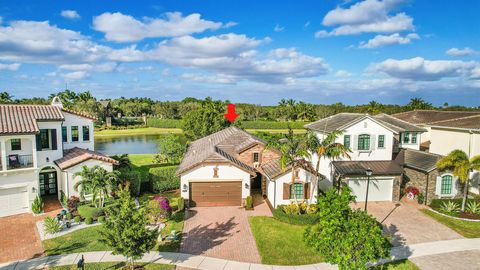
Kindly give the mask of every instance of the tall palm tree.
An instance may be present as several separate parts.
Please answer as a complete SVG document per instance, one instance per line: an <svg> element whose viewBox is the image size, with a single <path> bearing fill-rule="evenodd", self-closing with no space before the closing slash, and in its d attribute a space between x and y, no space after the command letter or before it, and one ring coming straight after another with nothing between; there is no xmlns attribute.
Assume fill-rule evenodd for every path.
<svg viewBox="0 0 480 270"><path fill-rule="evenodd" d="M341 143L336 142L337 138L343 134L343 132L339 130L334 130L327 135L323 140L319 139L316 133L312 131L308 131L306 138L306 142L307 148L310 153L315 153L318 157L315 169L315 173L316 172L313 190L317 187L318 183L320 162L322 158L327 158L333 161L341 157L350 159L350 155L348 154L352 151Z"/></svg>
<svg viewBox="0 0 480 270"><path fill-rule="evenodd" d="M83 200L88 191L92 194L92 200L96 208L97 207L104 207L105 200L109 193L117 188L120 183L119 176L118 172L109 172L97 165L90 168L83 166L81 171L74 174L74 177L78 176L82 179L75 183L74 190L80 193L80 196ZM81 187L79 191L80 185Z"/></svg>
<svg viewBox="0 0 480 270"><path fill-rule="evenodd" d="M459 178L460 182L464 184L463 198L462 203L461 210L464 211L467 198L468 198L468 187L470 179L470 173L476 170L480 170L480 155L474 156L470 160L468 156L464 151L456 149L452 151L448 155L437 161L437 166L439 170L445 170L452 171L452 174Z"/></svg>
<svg viewBox="0 0 480 270"><path fill-rule="evenodd" d="M303 163L310 155L306 147L306 142L304 138L300 138L295 136L292 129L289 126L288 132L283 138L278 141L274 141L268 144L267 145L266 149L275 148L279 150L281 154L280 161L280 166L283 172L286 170L288 166L291 166L291 180L292 186L295 182L295 168ZM297 196L293 192L295 203L299 204L298 203Z"/></svg>

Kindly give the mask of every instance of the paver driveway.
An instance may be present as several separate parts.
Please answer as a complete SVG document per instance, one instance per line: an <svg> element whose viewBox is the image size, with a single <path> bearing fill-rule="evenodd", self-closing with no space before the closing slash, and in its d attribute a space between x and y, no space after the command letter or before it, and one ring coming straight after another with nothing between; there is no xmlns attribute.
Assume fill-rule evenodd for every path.
<svg viewBox="0 0 480 270"><path fill-rule="evenodd" d="M448 253L426 256L415 258L409 259L414 263L422 270L448 270L452 269L459 270L463 270L480 269L480 250L472 250L468 251L464 251Z"/></svg>
<svg viewBox="0 0 480 270"><path fill-rule="evenodd" d="M248 221L248 215L244 208L232 206L230 207L200 207L192 208L188 211L183 231L184 233L181 246L181 252L199 255L204 255L218 258L227 259L245 262L260 263L261 259L252 233Z"/></svg>
<svg viewBox="0 0 480 270"><path fill-rule="evenodd" d="M398 203L388 202L368 202L368 213L374 216L380 222L384 225L384 230L389 234L394 236L393 244L396 246L405 244L409 245L419 243L444 240L449 240L463 238L461 235L419 211L418 206L402 202ZM363 203L357 203L354 207L363 209L364 205Z"/></svg>

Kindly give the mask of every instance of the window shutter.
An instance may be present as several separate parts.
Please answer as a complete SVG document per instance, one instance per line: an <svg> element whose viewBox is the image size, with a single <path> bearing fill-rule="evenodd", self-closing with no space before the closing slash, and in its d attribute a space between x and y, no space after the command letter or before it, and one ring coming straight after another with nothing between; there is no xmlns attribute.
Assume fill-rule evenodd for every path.
<svg viewBox="0 0 480 270"><path fill-rule="evenodd" d="M37 151L41 151L42 149L41 137L40 133L38 134L36 134L36 147Z"/></svg>
<svg viewBox="0 0 480 270"><path fill-rule="evenodd" d="M437 176L436 181L436 185L435 194L440 196L441 194L441 188L442 178L439 176Z"/></svg>
<svg viewBox="0 0 480 270"><path fill-rule="evenodd" d="M57 150L57 130L55 129L51 129L51 134L52 146L52 150Z"/></svg>
<svg viewBox="0 0 480 270"><path fill-rule="evenodd" d="M290 199L290 184L286 183L284 183L283 186L283 197L284 201L286 199Z"/></svg>
<svg viewBox="0 0 480 270"><path fill-rule="evenodd" d="M376 135L371 135L370 138L370 150L375 150L376 148Z"/></svg>
<svg viewBox="0 0 480 270"><path fill-rule="evenodd" d="M350 148L354 151L356 151L358 148L358 135L354 135L353 138L352 147Z"/></svg>
<svg viewBox="0 0 480 270"><path fill-rule="evenodd" d="M304 186L304 198L306 199L310 199L310 183L305 183Z"/></svg>

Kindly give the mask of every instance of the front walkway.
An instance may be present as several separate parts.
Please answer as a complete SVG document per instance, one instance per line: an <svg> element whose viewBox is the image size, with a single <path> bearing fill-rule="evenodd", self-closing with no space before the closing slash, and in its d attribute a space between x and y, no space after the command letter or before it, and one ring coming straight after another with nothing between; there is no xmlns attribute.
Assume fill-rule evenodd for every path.
<svg viewBox="0 0 480 270"><path fill-rule="evenodd" d="M138 262L153 263L170 264L193 269L210 270L273 270L277 269L290 270L328 270L337 269L337 267L326 263L298 266L275 266L241 262L215 258L198 255L193 255L181 253L157 252L149 252ZM473 239L463 239L433 242L401 247L394 247L392 250L392 260L396 260L409 259L427 256L457 252L467 252L480 250L480 237ZM113 262L126 261L123 256L113 255L109 252L105 251L99 251L46 257L0 265L0 270L33 269L42 269L48 266L55 266L76 264L83 254L86 263L99 262ZM443 267L439 269L452 269Z"/></svg>

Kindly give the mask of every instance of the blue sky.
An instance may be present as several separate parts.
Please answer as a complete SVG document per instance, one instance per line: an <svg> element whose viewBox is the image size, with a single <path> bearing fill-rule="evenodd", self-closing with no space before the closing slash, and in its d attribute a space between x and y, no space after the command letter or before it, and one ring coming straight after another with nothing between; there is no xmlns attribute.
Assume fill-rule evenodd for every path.
<svg viewBox="0 0 480 270"><path fill-rule="evenodd" d="M268 105L275 104L282 98L293 98L313 103L334 103L359 104L374 100L385 103L406 104L411 97L421 97L437 105L445 103L478 106L480 101L480 1L475 1L428 1L413 0L313 1L213 1L21 1L3 1L0 10L0 91L10 91L15 97L45 96L66 87L78 91L90 90L95 96L102 98L145 96L161 100L179 100L189 96L200 98L208 97Z"/></svg>

